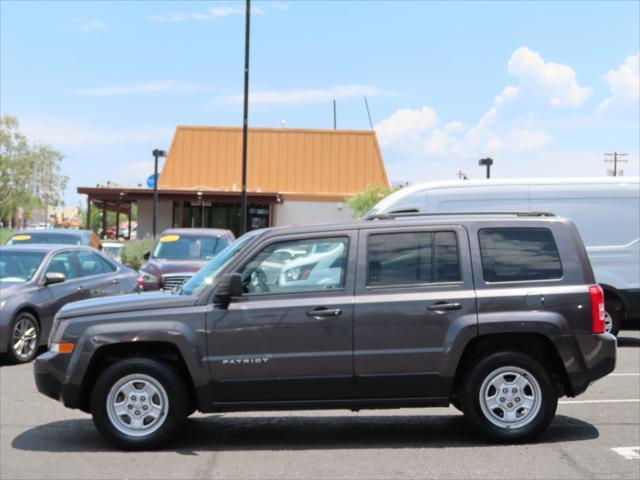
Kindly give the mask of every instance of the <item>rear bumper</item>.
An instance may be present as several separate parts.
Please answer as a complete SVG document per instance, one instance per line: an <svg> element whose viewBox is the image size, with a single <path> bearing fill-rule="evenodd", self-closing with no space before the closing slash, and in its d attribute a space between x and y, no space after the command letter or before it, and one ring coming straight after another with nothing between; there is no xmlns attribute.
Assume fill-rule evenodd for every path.
<svg viewBox="0 0 640 480"><path fill-rule="evenodd" d="M617 342L615 337L611 334L605 333L606 334L590 335L589 353L584 358L585 366L584 370L576 372L569 373L569 378L572 388L572 396L578 395L584 392L591 383L609 374L615 369L617 351ZM584 353L585 341L581 342Z"/></svg>
<svg viewBox="0 0 640 480"><path fill-rule="evenodd" d="M64 382L64 375L62 374L66 369L60 369L61 365L66 365L68 355L62 355L51 352L47 352L37 357L34 363L34 375L37 388L39 392L51 398L59 401L69 408L80 408L81 400L82 399L80 386L69 384Z"/></svg>

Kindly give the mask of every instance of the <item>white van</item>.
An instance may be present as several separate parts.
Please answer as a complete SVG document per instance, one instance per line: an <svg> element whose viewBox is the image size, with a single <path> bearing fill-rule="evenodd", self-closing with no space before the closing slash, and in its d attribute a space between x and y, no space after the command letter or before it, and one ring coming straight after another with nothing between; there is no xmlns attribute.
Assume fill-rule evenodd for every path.
<svg viewBox="0 0 640 480"><path fill-rule="evenodd" d="M491 179L487 180L431 182L418 184L401 189L381 201L365 217L372 218L377 215L399 213L478 212L515 212L544 211L572 219L577 226L587 249L597 280L603 287L606 296L608 332L617 333L623 320L630 319L640 319L640 177L604 177L598 178L534 179Z"/></svg>

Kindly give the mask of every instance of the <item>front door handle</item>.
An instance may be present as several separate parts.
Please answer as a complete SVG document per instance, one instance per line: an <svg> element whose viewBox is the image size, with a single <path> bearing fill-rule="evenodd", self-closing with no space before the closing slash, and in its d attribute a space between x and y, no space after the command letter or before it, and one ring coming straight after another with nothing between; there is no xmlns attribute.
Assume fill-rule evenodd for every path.
<svg viewBox="0 0 640 480"><path fill-rule="evenodd" d="M433 304L428 306L426 310L433 311L451 311L458 310L462 309L462 304L458 303L437 302Z"/></svg>
<svg viewBox="0 0 640 480"><path fill-rule="evenodd" d="M86 288L85 286L81 286L77 287L77 292L81 293L85 293L87 289Z"/></svg>
<svg viewBox="0 0 640 480"><path fill-rule="evenodd" d="M114 284L119 284L120 282L121 281L117 278L115 278L111 280L111 283Z"/></svg>
<svg viewBox="0 0 640 480"><path fill-rule="evenodd" d="M321 308L316 309L312 310L306 312L306 315L316 318L333 317L338 316L342 314L342 310L338 308L333 309Z"/></svg>

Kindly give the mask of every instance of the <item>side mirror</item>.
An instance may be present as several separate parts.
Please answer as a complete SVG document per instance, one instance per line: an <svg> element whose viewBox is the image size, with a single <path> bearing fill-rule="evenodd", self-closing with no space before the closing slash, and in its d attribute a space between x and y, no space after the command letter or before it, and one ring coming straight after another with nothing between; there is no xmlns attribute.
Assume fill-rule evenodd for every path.
<svg viewBox="0 0 640 480"><path fill-rule="evenodd" d="M55 272L49 272L45 274L44 281L44 285L47 286L49 285L61 283L65 281L65 275L61 273Z"/></svg>
<svg viewBox="0 0 640 480"><path fill-rule="evenodd" d="M242 295L242 276L238 273L231 273L223 276L216 292L216 301L220 303L229 303L233 297L237 297Z"/></svg>
<svg viewBox="0 0 640 480"><path fill-rule="evenodd" d="M143 256L144 260L149 260L151 253L150 251L146 251L148 252L144 252Z"/></svg>

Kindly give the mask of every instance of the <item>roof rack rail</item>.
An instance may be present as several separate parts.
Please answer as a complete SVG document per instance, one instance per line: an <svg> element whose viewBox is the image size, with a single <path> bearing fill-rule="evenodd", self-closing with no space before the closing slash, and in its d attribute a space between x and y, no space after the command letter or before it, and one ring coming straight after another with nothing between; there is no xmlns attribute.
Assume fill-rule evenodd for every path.
<svg viewBox="0 0 640 480"><path fill-rule="evenodd" d="M509 212L500 212L497 211L493 212L434 212L430 213L424 212L408 212L388 213L376 214L367 218L367 220L380 220L402 218L441 216L473 216L500 215L526 217L552 217L557 216L553 213L544 211L531 211Z"/></svg>

